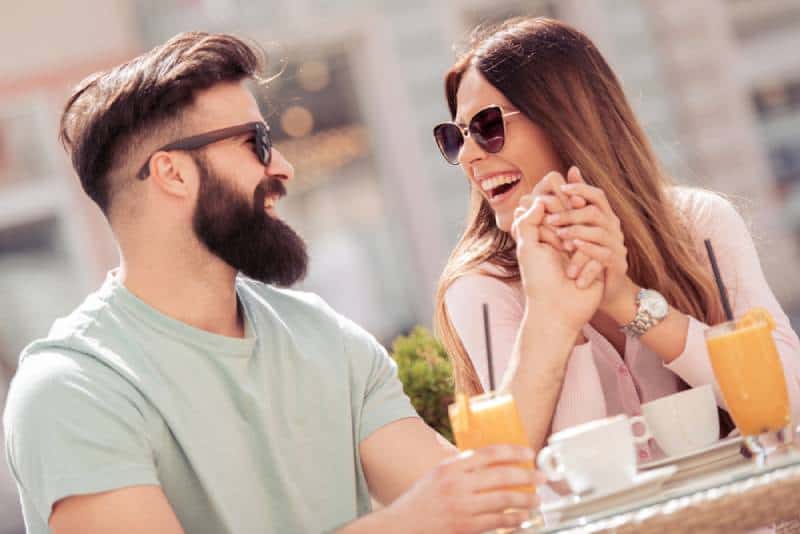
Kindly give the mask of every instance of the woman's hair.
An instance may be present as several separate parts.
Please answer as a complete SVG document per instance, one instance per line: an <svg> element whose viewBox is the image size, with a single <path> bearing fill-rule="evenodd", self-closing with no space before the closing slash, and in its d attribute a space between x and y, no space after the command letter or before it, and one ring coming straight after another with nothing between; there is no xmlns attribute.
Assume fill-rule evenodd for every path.
<svg viewBox="0 0 800 534"><path fill-rule="evenodd" d="M445 92L451 115L456 116L456 95L463 73L473 66L518 109L545 132L563 164L578 166L586 182L603 190L622 227L628 252L628 275L639 286L659 290L671 305L682 312L709 323L723 321L723 315L712 277L697 256L686 223L667 194L672 182L661 167L614 74L595 46L583 33L558 20L525 17L508 20L498 27L474 32L468 49L445 75ZM466 274L479 272L509 282L520 280L514 242L510 235L497 227L493 211L480 193L473 188L466 229L451 254L438 285L434 322L436 331L453 362L457 391L473 394L482 391L480 380L447 314L444 295L453 282ZM496 267L489 272L481 267L487 263Z"/></svg>

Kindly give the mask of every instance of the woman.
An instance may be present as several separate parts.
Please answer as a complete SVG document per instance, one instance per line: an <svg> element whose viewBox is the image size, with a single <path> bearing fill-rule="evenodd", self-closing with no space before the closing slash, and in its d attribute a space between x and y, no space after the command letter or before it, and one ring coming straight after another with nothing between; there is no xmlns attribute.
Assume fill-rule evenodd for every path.
<svg viewBox="0 0 800 534"><path fill-rule="evenodd" d="M711 238L736 316L755 306L765 307L776 319L775 337L786 374L793 414L800 413L798 339L766 282L745 223L728 202L709 192L674 187L658 162L612 71L587 36L557 20L527 18L510 20L494 31L475 37L470 48L445 75L446 96L454 122L436 126L435 138L446 160L461 166L471 183L471 206L467 227L447 263L438 288L435 320L437 331L453 361L457 391L475 394L489 387L480 304L489 303L495 373L514 394L533 448L538 450L551 432L583 422L620 413L638 414L642 403L692 387L714 383L702 332L725 318L703 245L704 238ZM661 452L647 444L639 448L640 461L650 459ZM715 386L719 406L725 406Z"/></svg>

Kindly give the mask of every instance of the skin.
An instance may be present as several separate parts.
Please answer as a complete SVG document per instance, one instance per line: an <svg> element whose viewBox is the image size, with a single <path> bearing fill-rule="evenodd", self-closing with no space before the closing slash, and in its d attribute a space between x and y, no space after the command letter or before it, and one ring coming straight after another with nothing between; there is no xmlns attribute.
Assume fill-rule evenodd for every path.
<svg viewBox="0 0 800 534"><path fill-rule="evenodd" d="M532 461L533 451L524 447L500 445L461 454L419 418L407 418L385 425L359 444L359 453L371 493L387 507L345 526L340 532L474 533L519 525L527 512L502 513L508 509L529 510L537 504L537 496L501 489L508 486L542 483L541 476L516 464ZM234 337L244 337L243 319L238 315L234 283L236 270L206 250L194 235L191 223L197 200L199 183L197 168L186 152L157 152L149 162L150 177L137 184L131 200L136 202L136 217L113 217L112 228L118 240L122 260L119 277L129 290L162 313L208 332ZM159 486L136 486L107 492L66 497L55 504L48 523L55 534L142 533L178 534L184 532L166 496ZM292 165L274 148L271 163L266 167L258 160L244 137L221 141L207 147L204 154L215 169L236 169L224 176L250 199L256 186L266 175L290 182L295 174ZM253 95L241 83L221 83L199 93L187 116L197 133L263 119Z"/></svg>
<svg viewBox="0 0 800 534"><path fill-rule="evenodd" d="M495 214L498 227L509 232L515 240L526 305L515 346L501 386L514 394L532 447L537 451L550 433L550 425L564 378L567 361L575 344L585 342L579 330L589 322L624 355L625 337L618 328L634 319L636 312L635 298L640 288L627 277L627 253L619 220L613 212L602 190L587 185L576 167L565 169L544 132L520 113L507 119L506 141L502 150L494 154L488 153L467 137L458 162L475 188L487 199ZM463 124L477 111L491 104L498 104L507 112L516 108L475 69L470 67L464 74L456 96L458 111L456 121ZM671 308L668 316L640 339L666 362L670 362L683 351L688 330L688 317ZM499 172L520 172L523 176L520 185L502 201L494 201L480 188L481 180Z"/></svg>

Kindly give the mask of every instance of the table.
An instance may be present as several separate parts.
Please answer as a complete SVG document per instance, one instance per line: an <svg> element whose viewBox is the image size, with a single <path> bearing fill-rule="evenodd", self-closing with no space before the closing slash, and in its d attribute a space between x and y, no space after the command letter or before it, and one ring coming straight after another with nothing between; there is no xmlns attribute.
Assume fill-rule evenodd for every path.
<svg viewBox="0 0 800 534"><path fill-rule="evenodd" d="M771 453L763 466L749 460L713 473L688 479L671 486L667 485L656 494L638 499L582 517L559 523L550 520L545 524L535 520L516 530L518 534L583 533L603 533L607 532L643 534L677 532L708 533L732 533L778 524L778 532L800 532L800 450L793 448Z"/></svg>

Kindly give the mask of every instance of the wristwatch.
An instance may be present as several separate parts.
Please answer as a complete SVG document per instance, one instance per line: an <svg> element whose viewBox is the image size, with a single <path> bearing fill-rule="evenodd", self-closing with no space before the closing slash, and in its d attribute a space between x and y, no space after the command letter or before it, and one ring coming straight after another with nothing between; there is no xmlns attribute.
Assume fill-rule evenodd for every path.
<svg viewBox="0 0 800 534"><path fill-rule="evenodd" d="M669 306L665 298L658 292L652 289L640 289L636 297L637 311L636 315L631 322L621 327L620 330L626 334L636 338L640 337L644 334L651 328L661 322L667 315L669 311Z"/></svg>

